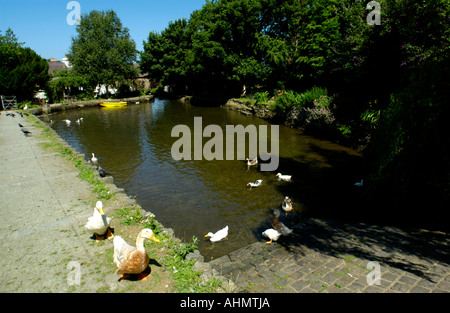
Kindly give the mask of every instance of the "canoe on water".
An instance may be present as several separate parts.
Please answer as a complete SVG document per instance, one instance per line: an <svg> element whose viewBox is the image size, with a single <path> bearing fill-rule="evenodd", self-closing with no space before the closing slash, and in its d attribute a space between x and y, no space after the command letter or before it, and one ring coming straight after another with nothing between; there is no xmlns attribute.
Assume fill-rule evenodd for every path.
<svg viewBox="0 0 450 313"><path fill-rule="evenodd" d="M105 107L122 107L127 105L127 102L99 102L99 105Z"/></svg>

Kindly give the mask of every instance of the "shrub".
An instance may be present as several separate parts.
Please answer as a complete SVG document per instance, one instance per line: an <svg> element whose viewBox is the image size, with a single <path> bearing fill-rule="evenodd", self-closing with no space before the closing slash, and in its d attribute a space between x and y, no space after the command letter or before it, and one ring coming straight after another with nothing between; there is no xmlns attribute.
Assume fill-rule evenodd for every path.
<svg viewBox="0 0 450 313"><path fill-rule="evenodd" d="M283 116L288 112L290 108L296 105L300 105L301 101L301 95L298 94L292 91L286 91L276 98L276 100L272 110L276 111L278 115L279 114Z"/></svg>
<svg viewBox="0 0 450 313"><path fill-rule="evenodd" d="M255 93L253 97L256 101L255 105L256 104L257 105L269 102L269 92L267 91L263 92L259 92Z"/></svg>
<svg viewBox="0 0 450 313"><path fill-rule="evenodd" d="M335 118L331 110L331 106L332 98L326 95L322 95L313 101L313 107L304 107L303 109L306 113L305 126L322 127L327 127L333 124L335 120Z"/></svg>

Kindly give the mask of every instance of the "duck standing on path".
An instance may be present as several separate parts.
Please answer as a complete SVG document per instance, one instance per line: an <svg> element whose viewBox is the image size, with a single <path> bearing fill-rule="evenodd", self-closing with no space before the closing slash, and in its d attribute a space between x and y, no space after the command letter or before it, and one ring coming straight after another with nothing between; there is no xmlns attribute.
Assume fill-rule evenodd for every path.
<svg viewBox="0 0 450 313"><path fill-rule="evenodd" d="M97 201L94 211L93 216L89 217L88 221L85 226L86 230L93 232L95 236L97 242L98 242L106 236L106 238L110 239L114 237L112 233L110 228L111 218L106 216L103 210L103 205L102 201Z"/></svg>
<svg viewBox="0 0 450 313"><path fill-rule="evenodd" d="M130 245L120 236L115 236L114 241L114 252L113 259L117 267L116 274L120 274L121 276L119 280L126 279L131 274L139 274L138 280L144 281L149 277L143 273L147 268L150 260L144 246L144 239L149 239L159 243L159 238L156 238L152 230L148 228L145 229L141 230L136 239L136 248Z"/></svg>
<svg viewBox="0 0 450 313"><path fill-rule="evenodd" d="M26 137L27 137L32 133L30 131L26 130L25 131L22 127L21 130Z"/></svg>
<svg viewBox="0 0 450 313"><path fill-rule="evenodd" d="M277 241L281 235L278 231L272 228L265 230L262 234L270 239L271 240L265 243L267 244L273 244L273 241Z"/></svg>

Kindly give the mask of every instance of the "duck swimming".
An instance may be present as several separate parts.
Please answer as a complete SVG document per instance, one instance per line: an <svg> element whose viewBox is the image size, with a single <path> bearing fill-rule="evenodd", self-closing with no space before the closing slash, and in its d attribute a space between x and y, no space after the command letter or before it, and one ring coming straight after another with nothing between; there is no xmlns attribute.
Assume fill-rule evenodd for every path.
<svg viewBox="0 0 450 313"><path fill-rule="evenodd" d="M286 213L287 215L287 212L292 212L293 210L293 204L291 199L287 196L286 196L282 204L282 208Z"/></svg>
<svg viewBox="0 0 450 313"><path fill-rule="evenodd" d="M210 237L210 241L212 242L216 242L221 240L227 237L228 235L228 226L226 226L226 227L220 230L215 233L210 232L204 237Z"/></svg>
<svg viewBox="0 0 450 313"><path fill-rule="evenodd" d="M256 183L250 182L246 185L248 186L253 187L259 187L263 181L263 180L260 179L255 182Z"/></svg>
<svg viewBox="0 0 450 313"><path fill-rule="evenodd" d="M146 227L145 229L141 230L136 239L136 248L130 245L120 236L115 236L114 241L114 252L113 259L117 267L116 274L120 274L121 276L119 280L126 279L129 274L139 274L138 280L146 281L148 275L142 273L147 269L150 260L144 246L144 239L149 239L160 243L160 239L156 238L152 230Z"/></svg>
<svg viewBox="0 0 450 313"><path fill-rule="evenodd" d="M279 173L275 176L277 177L281 180L288 181L290 181L292 177L292 175L284 175L280 173Z"/></svg>

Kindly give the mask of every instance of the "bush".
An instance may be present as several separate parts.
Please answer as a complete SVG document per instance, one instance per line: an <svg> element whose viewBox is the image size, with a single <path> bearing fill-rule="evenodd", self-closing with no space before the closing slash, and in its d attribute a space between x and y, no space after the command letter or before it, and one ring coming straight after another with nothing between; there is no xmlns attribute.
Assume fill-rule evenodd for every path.
<svg viewBox="0 0 450 313"><path fill-rule="evenodd" d="M313 100L313 104L312 107L304 107L303 110L307 113L304 123L306 128L307 127L322 128L331 126L335 122L335 118L331 110L332 106L332 102L333 98L323 94L321 96Z"/></svg>
<svg viewBox="0 0 450 313"><path fill-rule="evenodd" d="M276 111L276 113L284 117L291 107L296 106L300 106L302 101L301 95L298 94L292 91L286 91L281 94L281 95L277 97L274 105L271 109L275 111Z"/></svg>
<svg viewBox="0 0 450 313"><path fill-rule="evenodd" d="M258 105L269 102L269 92L267 91L263 92L259 92L255 93L253 97L256 101L256 103L254 104Z"/></svg>

